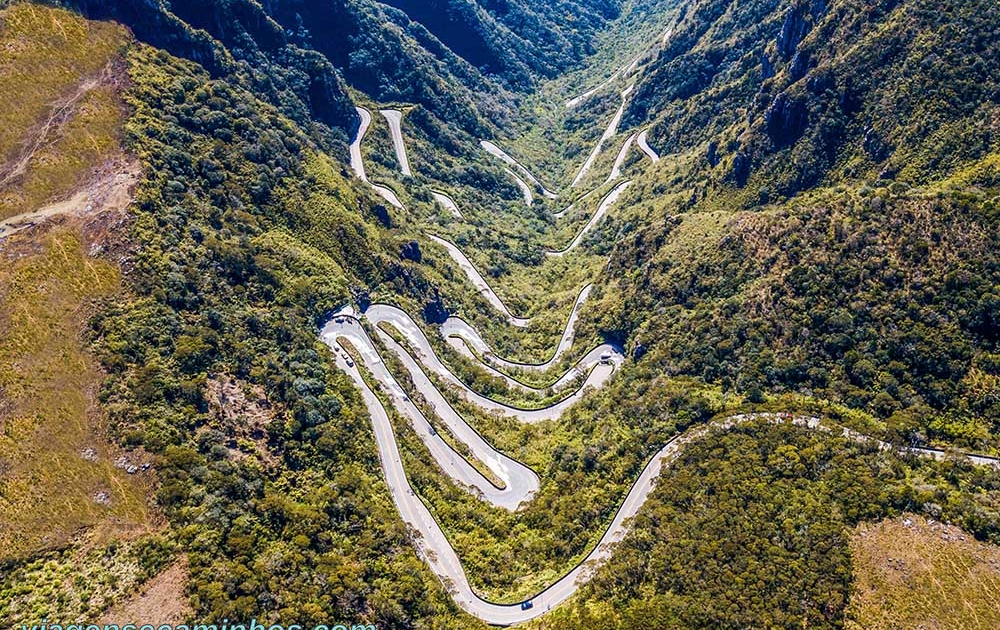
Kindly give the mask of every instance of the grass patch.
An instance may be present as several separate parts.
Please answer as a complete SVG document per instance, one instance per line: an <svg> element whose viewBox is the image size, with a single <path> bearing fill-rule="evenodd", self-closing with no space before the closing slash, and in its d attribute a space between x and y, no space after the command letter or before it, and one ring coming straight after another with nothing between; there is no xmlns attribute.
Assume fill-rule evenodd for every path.
<svg viewBox="0 0 1000 630"><path fill-rule="evenodd" d="M958 528L913 515L909 515L875 524L863 524L855 530L851 542L854 570L854 583L845 626L849 630L899 630L923 628L961 628L967 630L985 630L1000 627L1000 547L980 542Z"/></svg>
<svg viewBox="0 0 1000 630"><path fill-rule="evenodd" d="M6 567L4 579L0 581L0 617L8 628L39 624L46 618L52 623L89 620L96 622L100 615L116 604L146 590L144 583L155 587L157 580L149 581L155 576L170 572L162 569L176 559L174 543L156 534L132 540L119 540L103 543L92 533L79 538L70 548L40 554L15 566ZM119 618L111 623L126 623L141 616L134 616L128 619ZM175 603L176 608L183 609L184 601ZM155 616L157 623L167 621Z"/></svg>
<svg viewBox="0 0 1000 630"><path fill-rule="evenodd" d="M142 527L151 522L142 482L113 466L115 455L104 445L101 417L92 398L102 378L81 337L90 301L112 295L120 285L119 269L106 261L87 257L81 239L69 229L58 229L46 235L35 252L0 266L0 319L4 333L0 341L0 470L4 479L0 499L0 557L16 557L63 543L81 529L114 522L116 528Z"/></svg>
<svg viewBox="0 0 1000 630"><path fill-rule="evenodd" d="M98 166L117 146L123 111L109 80L111 65L127 40L126 30L111 23L89 22L69 12L26 3L17 3L0 13L0 93L4 94L5 103L0 112L0 218L15 216L66 193L79 183L89 170Z"/></svg>

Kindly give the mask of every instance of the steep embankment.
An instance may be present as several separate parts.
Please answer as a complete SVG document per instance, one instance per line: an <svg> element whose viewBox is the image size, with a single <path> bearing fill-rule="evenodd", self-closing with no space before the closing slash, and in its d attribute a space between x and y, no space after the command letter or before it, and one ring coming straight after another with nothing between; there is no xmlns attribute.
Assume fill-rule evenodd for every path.
<svg viewBox="0 0 1000 630"><path fill-rule="evenodd" d="M0 617L8 623L28 620L53 604L50 585L59 588L60 613L70 618L127 596L160 569L142 550L156 549L164 524L153 497L155 481L148 454L124 450L114 441L109 410L99 404L104 372L88 340L88 318L121 295L123 246L117 237L127 226L126 210L140 171L122 149L124 62L122 50L130 38L119 26L87 22L67 12L20 4L0 11L0 90L4 95L0 129L0 518L0 561L6 566L0 581Z"/></svg>
<svg viewBox="0 0 1000 630"><path fill-rule="evenodd" d="M0 241L0 321L4 322L0 346L0 424L6 431L0 446L5 489L0 518L6 525L0 533L0 544L7 559L66 544L79 528L100 526L119 531L145 528L154 520L144 494L144 484L113 465L118 450L108 443L104 415L94 409L94 391L102 379L95 360L80 339L94 302L117 293L121 274L116 263L86 252L101 252L112 240L108 233L120 225L139 171L122 153L120 138L124 115L120 92L124 66L120 52L128 34L112 25L88 23L69 14L21 4L0 13L0 90L6 95L0 144ZM61 215L58 227L45 220ZM25 231L29 226L44 222L44 228Z"/></svg>

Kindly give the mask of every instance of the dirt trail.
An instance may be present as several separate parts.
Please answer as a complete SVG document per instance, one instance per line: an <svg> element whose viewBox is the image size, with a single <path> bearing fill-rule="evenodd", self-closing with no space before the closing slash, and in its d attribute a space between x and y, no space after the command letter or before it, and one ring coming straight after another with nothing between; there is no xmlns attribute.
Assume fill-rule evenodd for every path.
<svg viewBox="0 0 1000 630"><path fill-rule="evenodd" d="M141 169L137 161L119 158L107 162L103 168L80 189L67 199L47 205L37 210L11 217L0 221L0 241L13 234L42 222L47 218L59 215L81 215L99 212L124 210L132 200L132 194L141 174Z"/></svg>
<svg viewBox="0 0 1000 630"><path fill-rule="evenodd" d="M72 92L54 102L46 119L39 125L29 130L22 149L12 163L0 165L0 190L25 173L33 157L46 143L50 138L54 129L58 129L70 119L80 101L90 92L113 78L113 67L109 63L96 75L83 79Z"/></svg>

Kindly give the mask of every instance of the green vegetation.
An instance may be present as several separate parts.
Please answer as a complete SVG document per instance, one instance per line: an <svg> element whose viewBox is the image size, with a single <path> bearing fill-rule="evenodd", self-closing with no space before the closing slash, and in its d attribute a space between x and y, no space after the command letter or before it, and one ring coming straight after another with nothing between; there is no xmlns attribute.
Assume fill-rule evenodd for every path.
<svg viewBox="0 0 1000 630"><path fill-rule="evenodd" d="M0 389L3 393L3 404L0 408L0 458L4 479L0 510L2 559L21 557L41 549L63 545L82 527L100 527L109 535L146 529L154 519L147 502L144 484L113 465L118 450L106 444L104 420L94 408L93 394L103 377L79 338L94 300L111 297L119 287L118 270L105 261L90 259L74 230L64 229L52 232L39 243L39 250L6 262L0 270L0 321L5 332L0 341Z"/></svg>
<svg viewBox="0 0 1000 630"><path fill-rule="evenodd" d="M498 398L527 403L447 348L432 323L451 310L478 326L500 355L529 362L548 359L581 286L595 281L569 361L602 339L620 342L630 359L614 380L556 421L529 426L478 411L451 393L452 404L497 448L537 470L542 480L538 496L518 514L490 508L447 480L403 420L391 409L407 474L457 549L474 588L494 600L516 601L554 581L590 551L648 458L685 429L743 410L809 411L894 442L989 450L1000 447L1000 279L994 56L995 9L975 1L946 10L925 0L796 2L636 2L619 23L637 31L603 46L598 69L558 78L534 94L515 94L577 65L619 3L569 0L545 4L456 1L445 25L432 21L435 3L394 2L412 15L368 0L293 3L90 1L73 3L90 17L117 17L137 31L125 57L127 121L119 132L114 92L89 91L56 154L66 156L55 177L34 163L23 190L52 191L120 139L146 172L114 252L123 269L90 255L86 240L58 229L0 276L0 388L32 414L3 426L4 519L29 499L28 484L5 468L44 439L56 443L52 458L80 452L73 431L51 432L50 421L89 418L85 395L104 376L99 415L119 445L153 459L167 532L118 544L116 532L93 543L15 541L24 553L4 567L0 594L14 593L9 617L93 614L186 552L194 617L312 623L344 618L388 628L482 627L457 607L418 556L386 490L362 400L315 333L338 306L385 300L422 319L429 338L461 378ZM860 523L912 511L957 523L979 538L1000 542L1000 477L953 461L910 461L830 435L761 422L697 441L668 469L616 555L573 602L532 624L536 627L839 628L870 609L853 607L850 532ZM524 204L501 164L478 147L479 138L525 131L500 142L554 188L569 181L620 102L620 89L633 80L638 84L620 133L610 140L586 183L602 182L625 136L652 124L651 141L664 157L656 166L635 151L624 164L634 184L578 251L557 260L543 251L564 245L596 209L601 194ZM18 62L54 76L38 59L85 56L79 47L104 27L21 3L7 11L40 29L49 14L77 34ZM371 177L398 190L407 207L397 211L347 173L344 144L355 130L354 102L375 113L363 152ZM534 316L528 331L513 329L477 293L427 231L457 242L517 315ZM379 106L399 107L415 178L401 179ZM572 110L562 101L640 54L639 70ZM69 507L84 528L117 509L138 522L143 487L103 511ZM79 484L97 468L72 460L40 488ZM434 205L429 193L439 188L454 196L467 219L456 221ZM10 132L10 148L47 110L36 102ZM91 314L88 340L106 374L88 362L78 330ZM97 133L89 154L78 149L74 124ZM74 571L102 587L55 586ZM34 357L45 379L22 378L26 357ZM74 85L39 85L44 102ZM125 43L116 28L104 43L110 55ZM115 558L104 574L90 566L103 554ZM73 410L30 408L51 401ZM677 18L672 39L660 35Z"/></svg>
<svg viewBox="0 0 1000 630"><path fill-rule="evenodd" d="M640 249L647 238L668 242L627 285L643 288L604 301L609 310L603 325L615 332L636 324L638 341L650 350L650 358L674 373L698 375L738 391L795 391L844 403L887 419L898 439L912 443L941 439L972 449L994 448L1000 413L995 396L998 374L995 280L1000 261L995 260L998 217L980 195L896 193L881 189L863 195L832 192L761 211L728 215L692 214L638 234L623 249ZM638 254L624 254L611 273L623 273ZM648 319L642 314L660 303L673 306ZM702 250L686 248L684 241L702 240Z"/></svg>
<svg viewBox="0 0 1000 630"><path fill-rule="evenodd" d="M0 617L11 627L38 624L43 618L50 621L96 619L115 604L125 600L172 561L178 551L171 542L160 536L148 536L137 540L121 539L103 543L91 534L83 536L74 546L37 555L25 562L4 567L3 579L0 583Z"/></svg>
<svg viewBox="0 0 1000 630"><path fill-rule="evenodd" d="M610 562L599 570L576 604L558 610L535 626L550 629L587 627L632 628L650 626L660 628L841 628L851 591L850 529L858 522L893 515L922 503L931 492L955 501L947 516L972 524L987 507L960 491L946 489L964 465L906 462L838 438L823 436L785 425L762 424L741 427L690 445L676 464L664 472L650 501ZM998 490L999 475L976 471L966 489L973 495ZM991 529L976 532L998 541L995 520ZM911 479L924 484L924 490L914 493Z"/></svg>
<svg viewBox="0 0 1000 630"><path fill-rule="evenodd" d="M150 178L139 190L129 241L143 245L135 251L128 280L129 296L108 309L94 323L97 351L111 375L102 395L121 441L154 452L161 481L157 496L173 526L176 543L189 553L192 602L199 618L357 619L392 628L407 619L435 617L435 623L460 625L445 594L414 553L381 480L367 416L346 377L333 371L314 330L325 314L348 300L354 287L375 286L392 275L392 259L378 247L395 247L368 209L375 204L349 187L342 169L316 150L289 121L245 90L207 76L193 65L141 45L129 50L132 116L126 127L126 140L147 165ZM255 441L239 425L262 418L224 418L214 411L207 393L221 372L262 390L268 411ZM258 595L265 587L273 599L263 603Z"/></svg>
<svg viewBox="0 0 1000 630"><path fill-rule="evenodd" d="M617 17L622 0L564 0L541 4L518 0L503 3L466 0L451 3L444 0L387 0L386 4L400 8L439 38L448 48L485 73L499 75L515 87L522 89L530 86L537 75L550 76L580 61L589 53L593 53L592 34L608 20Z"/></svg>
<svg viewBox="0 0 1000 630"><path fill-rule="evenodd" d="M603 232L620 240L597 294L603 297L602 334L640 345L666 373L697 377L741 393L789 391L829 399L886 419L893 439L911 443L942 442L970 449L995 449L998 424L998 262L993 255L998 232L996 156L997 85L984 69L998 62L984 43L996 26L996 6L979 2L951 4L944 19L940 3L917 1L870 5L853 2L744 3L727 11L729 3L704 0L685 10L669 43L641 79L625 122L653 121L652 143L670 157L640 176L628 195L638 209L614 215Z"/></svg>

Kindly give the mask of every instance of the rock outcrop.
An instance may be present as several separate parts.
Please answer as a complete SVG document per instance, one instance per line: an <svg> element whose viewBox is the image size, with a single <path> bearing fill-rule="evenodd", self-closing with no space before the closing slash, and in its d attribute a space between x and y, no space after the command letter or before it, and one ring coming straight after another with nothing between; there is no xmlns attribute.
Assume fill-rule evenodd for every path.
<svg viewBox="0 0 1000 630"><path fill-rule="evenodd" d="M418 241L409 241L402 246L400 255L402 259L420 263L422 259L422 254Z"/></svg>
<svg viewBox="0 0 1000 630"><path fill-rule="evenodd" d="M765 115L766 126L768 135L777 146L786 146L796 141L802 134L808 122L808 109L804 102L785 93L781 93L774 100Z"/></svg>
<svg viewBox="0 0 1000 630"><path fill-rule="evenodd" d="M799 45L809 31L809 25L807 21L808 5L800 4L792 8L787 14L777 38L777 49L780 56L786 60L790 60L794 55Z"/></svg>
<svg viewBox="0 0 1000 630"><path fill-rule="evenodd" d="M441 324L450 317L450 312L446 306L438 290L435 287L431 292L430 296L424 304L422 311L422 316L425 322L429 324Z"/></svg>

